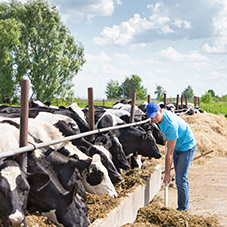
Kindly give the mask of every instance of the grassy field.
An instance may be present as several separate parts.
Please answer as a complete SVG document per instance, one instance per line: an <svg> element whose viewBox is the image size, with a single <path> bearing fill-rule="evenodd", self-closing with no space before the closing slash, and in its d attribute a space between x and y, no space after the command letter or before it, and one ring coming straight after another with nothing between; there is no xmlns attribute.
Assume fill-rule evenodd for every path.
<svg viewBox="0 0 227 227"><path fill-rule="evenodd" d="M201 110L211 113L216 114L224 114L227 119L227 102L220 102L222 101L216 102L212 101L211 103L201 103L200 106Z"/></svg>
<svg viewBox="0 0 227 227"><path fill-rule="evenodd" d="M227 119L227 101L213 101L210 103L200 103L200 106L201 110L211 113L216 114L224 114ZM101 101L96 100L95 102L94 100L94 105L100 106L113 107L111 106L119 100L107 100ZM87 100L76 100L77 104L81 107L86 107L88 104ZM143 103L143 100L137 100L136 105L139 105Z"/></svg>

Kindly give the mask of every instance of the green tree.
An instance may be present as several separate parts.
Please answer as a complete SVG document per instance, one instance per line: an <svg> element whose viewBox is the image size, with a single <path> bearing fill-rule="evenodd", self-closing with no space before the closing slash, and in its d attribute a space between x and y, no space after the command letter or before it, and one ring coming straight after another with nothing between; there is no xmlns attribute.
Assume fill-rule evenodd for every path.
<svg viewBox="0 0 227 227"><path fill-rule="evenodd" d="M157 96L156 99L159 100L161 99L161 96L162 98L165 92L162 86L158 85L156 85L156 91L155 89L154 94L158 95Z"/></svg>
<svg viewBox="0 0 227 227"><path fill-rule="evenodd" d="M182 94L185 98L186 95L188 98L192 98L194 95L194 93L192 88L190 85L186 88L185 89L182 93Z"/></svg>
<svg viewBox="0 0 227 227"><path fill-rule="evenodd" d="M211 93L207 92L205 94L201 96L201 102L206 103L210 103L212 101L212 97Z"/></svg>
<svg viewBox="0 0 227 227"><path fill-rule="evenodd" d="M107 98L119 98L120 96L120 92L119 94L120 88L119 83L118 81L110 80L111 81L107 83L106 92L105 91Z"/></svg>
<svg viewBox="0 0 227 227"><path fill-rule="evenodd" d="M210 93L213 98L215 97L215 93L214 90L210 89L209 88L208 93Z"/></svg>
<svg viewBox="0 0 227 227"><path fill-rule="evenodd" d="M73 95L72 89L74 85L72 80L85 62L84 57L84 49L81 43L75 41L67 28L62 22L58 12L55 6L49 6L48 3L42 0L33 0L24 4L14 1L8 4L4 3L0 4L0 19L5 20L14 19L18 22L18 26L20 33L19 39L20 43L11 53L13 66L13 71L11 70L8 76L11 80L15 79L15 82L19 87L21 79L27 78L31 81L32 97L44 101L52 98L55 96L60 96L63 98ZM3 51L1 47L0 52Z"/></svg>
<svg viewBox="0 0 227 227"><path fill-rule="evenodd" d="M15 95L14 93L16 90L16 83L15 77L11 76L14 74L14 62L13 55L17 47L20 43L19 38L20 38L19 23L14 19L10 19L2 20L0 19L0 52L0 101L3 102L7 99L11 98Z"/></svg>
<svg viewBox="0 0 227 227"><path fill-rule="evenodd" d="M119 91L122 98L132 98L133 93L136 92L137 98L138 99L145 99L147 95L147 89L143 87L141 83L142 83L142 79L138 76L134 74L130 76L132 77L126 77L126 78L122 84L121 83L120 89Z"/></svg>

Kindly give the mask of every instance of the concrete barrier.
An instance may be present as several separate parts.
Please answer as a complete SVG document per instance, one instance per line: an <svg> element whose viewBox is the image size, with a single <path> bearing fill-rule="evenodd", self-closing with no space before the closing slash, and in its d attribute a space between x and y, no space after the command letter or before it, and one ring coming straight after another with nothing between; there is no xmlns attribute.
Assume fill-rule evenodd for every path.
<svg viewBox="0 0 227 227"><path fill-rule="evenodd" d="M131 193L129 193L127 197L123 198L119 206L115 208L109 213L107 215L105 218L101 218L94 221L89 227L118 227L128 223L132 223L135 221L137 214L138 209L147 205L154 197L160 189L161 187L161 165L156 165L155 170L148 179L146 183L146 185L141 185L137 186L135 190Z"/></svg>

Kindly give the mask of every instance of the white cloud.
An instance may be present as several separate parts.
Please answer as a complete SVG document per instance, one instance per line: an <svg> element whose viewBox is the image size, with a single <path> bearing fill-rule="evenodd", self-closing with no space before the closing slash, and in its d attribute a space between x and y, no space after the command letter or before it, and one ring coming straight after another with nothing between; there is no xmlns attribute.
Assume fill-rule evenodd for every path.
<svg viewBox="0 0 227 227"><path fill-rule="evenodd" d="M160 55L162 58L174 61L206 61L209 59L207 57L202 55L197 51L190 51L186 54L182 54L178 52L173 47L169 47L166 49L161 51L160 54Z"/></svg>
<svg viewBox="0 0 227 227"><path fill-rule="evenodd" d="M177 27L179 28L190 29L192 28L191 23L192 22L176 19L178 20L173 21L173 23L172 24Z"/></svg>
<svg viewBox="0 0 227 227"><path fill-rule="evenodd" d="M102 51L98 54L100 55L93 55L87 54L86 53L85 58L88 63L92 62L90 63L95 64L102 62L103 64L104 62L107 63L111 63L112 61L112 57L108 56L105 52Z"/></svg>
<svg viewBox="0 0 227 227"><path fill-rule="evenodd" d="M146 17L142 17L137 13L134 14L133 17L128 20L123 22L118 25L114 25L111 27L105 27L102 31L100 36L93 39L94 43L98 45L119 45L121 46L134 43L137 43L137 38L146 35L151 40L155 37L164 37L170 34L176 33L176 30L188 30L192 28L190 21L184 20L178 19L180 18L175 19L171 19L165 9L164 5L160 3L156 3L155 5L148 5L147 7L150 11L150 16Z"/></svg>
<svg viewBox="0 0 227 227"><path fill-rule="evenodd" d="M125 45L133 41L134 37L139 34L149 30L155 29L159 29L158 33L167 33L174 32L169 27L167 24L169 23L169 19L164 17L159 17L153 16L148 20L145 18L141 18L139 14L134 14L132 18L125 22L122 22L119 26L115 25L111 27L105 27L101 33L101 37L96 37L92 40L98 45L112 44L119 45Z"/></svg>
<svg viewBox="0 0 227 227"><path fill-rule="evenodd" d="M114 53L114 61L117 65L126 66L130 65L132 66L140 63L138 62L140 61L137 61L131 58L131 56L130 56L126 53Z"/></svg>
<svg viewBox="0 0 227 227"><path fill-rule="evenodd" d="M122 5L122 4L121 0L116 0L116 5Z"/></svg>
<svg viewBox="0 0 227 227"><path fill-rule="evenodd" d="M138 14L134 14L133 18L126 22L122 22L119 26L114 25L113 27L105 27L101 33L101 36L103 37L96 37L92 40L98 45L113 44L120 45L124 45L128 43L132 40L134 35L137 31L138 24L142 24L140 16Z"/></svg>
<svg viewBox="0 0 227 227"><path fill-rule="evenodd" d="M61 13L67 15L67 17L71 20L81 20L85 18L86 18L90 21L93 18L97 16L110 16L113 14L114 10L117 5L121 5L121 1L119 0L72 0L74 1L68 0L51 0L54 4L58 5L59 9Z"/></svg>
<svg viewBox="0 0 227 227"><path fill-rule="evenodd" d="M216 36L214 41L209 43L205 43L203 46L203 50L204 50L209 53L227 53L227 1L225 0L217 0L220 4L221 2L223 6L217 16L213 18L214 30L215 36Z"/></svg>

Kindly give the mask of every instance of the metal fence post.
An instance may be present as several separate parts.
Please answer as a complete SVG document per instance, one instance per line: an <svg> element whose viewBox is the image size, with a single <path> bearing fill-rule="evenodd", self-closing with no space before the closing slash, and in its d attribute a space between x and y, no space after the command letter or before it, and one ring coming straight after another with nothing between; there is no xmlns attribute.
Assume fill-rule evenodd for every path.
<svg viewBox="0 0 227 227"><path fill-rule="evenodd" d="M94 110L94 103L93 92L93 88L89 87L91 88L88 88L88 100L89 116L89 128L90 130L94 130L95 128Z"/></svg>
<svg viewBox="0 0 227 227"><path fill-rule="evenodd" d="M19 146L22 147L27 146L28 129L28 125L29 107L29 81L27 80L22 80L21 83L21 97L20 106L21 104L20 113L20 131ZM19 155L19 163L21 167L24 171L26 171L27 155L27 153L26 153Z"/></svg>
<svg viewBox="0 0 227 227"><path fill-rule="evenodd" d="M148 103L152 102L151 101L151 97L152 96L148 95Z"/></svg>
<svg viewBox="0 0 227 227"><path fill-rule="evenodd" d="M165 92L164 94L164 107L166 110L167 106L167 96Z"/></svg>
<svg viewBox="0 0 227 227"><path fill-rule="evenodd" d="M176 107L177 111L179 108L179 94L177 94Z"/></svg>
<svg viewBox="0 0 227 227"><path fill-rule="evenodd" d="M131 107L130 124L131 123L135 122L134 121L135 111L136 97L136 93L133 93Z"/></svg>

